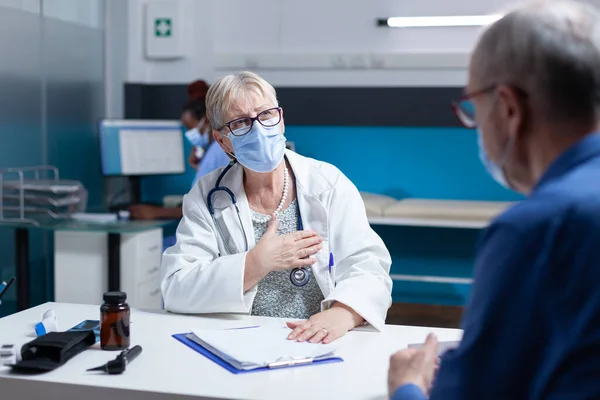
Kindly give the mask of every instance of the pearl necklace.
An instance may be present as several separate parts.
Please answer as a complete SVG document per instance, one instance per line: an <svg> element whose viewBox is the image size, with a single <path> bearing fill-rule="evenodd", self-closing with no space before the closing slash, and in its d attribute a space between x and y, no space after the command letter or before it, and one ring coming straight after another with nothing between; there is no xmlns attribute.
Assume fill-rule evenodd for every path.
<svg viewBox="0 0 600 400"><path fill-rule="evenodd" d="M289 185L289 176L288 172L287 165L284 164L284 181L282 197L280 202L276 210L272 213L277 216L278 216L282 209L285 204L288 193ZM256 213L252 213L252 218L253 222L262 223L266 223L271 220L271 215L259 215Z"/></svg>

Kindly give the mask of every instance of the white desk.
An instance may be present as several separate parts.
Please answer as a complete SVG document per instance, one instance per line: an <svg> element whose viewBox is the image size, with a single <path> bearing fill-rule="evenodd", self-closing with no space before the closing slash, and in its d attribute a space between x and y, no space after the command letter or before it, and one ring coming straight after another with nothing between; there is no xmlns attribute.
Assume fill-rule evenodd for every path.
<svg viewBox="0 0 600 400"><path fill-rule="evenodd" d="M133 310L132 315L132 343L143 346L143 353L130 364L123 375L112 376L85 372L85 369L98 366L115 357L119 353L99 350L98 345L80 354L56 370L42 375L27 376L10 374L9 370L0 368L0 390L2 398L25 400L31 399L58 400L81 398L88 400L120 400L187 399L191 398L212 399L299 399L358 399L373 400L386 398L388 361L391 354L410 343L422 342L428 332L435 331L440 340L459 340L462 334L460 330L399 326L386 326L385 332L353 331L338 342L340 355L345 362L235 375L171 338L171 334L189 331L193 327L228 327L233 324L260 323L264 318L231 315L203 317L166 314L159 311L143 311ZM33 324L48 308L53 308L57 315L61 329L67 329L86 319L99 319L99 307L87 305L76 305L57 303L48 303L0 320L0 344L12 343L21 345L33 339Z"/></svg>

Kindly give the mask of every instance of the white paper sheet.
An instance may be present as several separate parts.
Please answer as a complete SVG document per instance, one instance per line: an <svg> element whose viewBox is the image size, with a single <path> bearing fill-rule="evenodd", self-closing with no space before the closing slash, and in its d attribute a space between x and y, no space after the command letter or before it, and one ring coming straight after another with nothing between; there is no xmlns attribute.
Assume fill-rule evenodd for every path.
<svg viewBox="0 0 600 400"><path fill-rule="evenodd" d="M299 342L287 339L291 329L277 325L269 325L254 328L218 330L214 329L192 329L192 339L239 369L248 369L259 368L278 361L292 359L322 359L334 357L335 347L331 344L314 344L306 342Z"/></svg>

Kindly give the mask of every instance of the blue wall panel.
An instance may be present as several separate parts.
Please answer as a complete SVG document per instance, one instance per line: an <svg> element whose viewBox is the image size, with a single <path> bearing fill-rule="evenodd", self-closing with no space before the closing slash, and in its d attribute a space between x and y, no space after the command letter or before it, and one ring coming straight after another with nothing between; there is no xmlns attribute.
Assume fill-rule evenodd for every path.
<svg viewBox="0 0 600 400"><path fill-rule="evenodd" d="M475 131L458 128L355 127L339 127L287 126L286 131L287 140L295 142L297 153L331 163L339 168L363 191L389 195L398 198L412 197L444 199L509 201L519 199L518 195L501 187L490 178L479 161ZM165 194L187 194L196 172L188 166L185 174L174 176L158 176L143 178L143 199L160 202ZM190 145L185 141L185 155L190 153Z"/></svg>
<svg viewBox="0 0 600 400"><path fill-rule="evenodd" d="M286 137L295 143L297 152L301 154L334 164L339 168L363 191L389 195L398 198L411 197L466 200L516 200L519 196L499 186L488 176L478 158L476 135L474 131L460 128L415 128L393 127L298 127L286 127Z"/></svg>
<svg viewBox="0 0 600 400"><path fill-rule="evenodd" d="M384 241L392 257L391 274L438 276L465 278L472 278L472 268L476 244L481 231L470 229L387 226L375 226L374 228ZM403 281L394 281L393 294L394 301L399 301L451 305L461 305L465 303L470 291L470 285L439 283L430 283Z"/></svg>

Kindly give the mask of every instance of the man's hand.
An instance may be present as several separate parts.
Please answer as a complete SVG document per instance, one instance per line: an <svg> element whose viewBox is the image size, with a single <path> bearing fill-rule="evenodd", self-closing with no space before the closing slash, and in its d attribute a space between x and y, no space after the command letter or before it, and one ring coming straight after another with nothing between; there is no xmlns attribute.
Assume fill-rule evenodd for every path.
<svg viewBox="0 0 600 400"><path fill-rule="evenodd" d="M300 342L309 341L312 343L329 343L343 336L348 332L363 322L363 318L350 308L340 303L336 303L329 309L321 312L314 315L305 321L293 322L288 322L287 326L293 330L288 337L289 340L296 340Z"/></svg>
<svg viewBox="0 0 600 400"><path fill-rule="evenodd" d="M420 387L423 393L427 394L431 388L437 367L438 363L438 340L434 334L429 334L425 343L421 349L409 348L401 350L394 354L390 360L390 366L388 374L388 384L389 394L391 397L399 387L406 384L414 384Z"/></svg>

